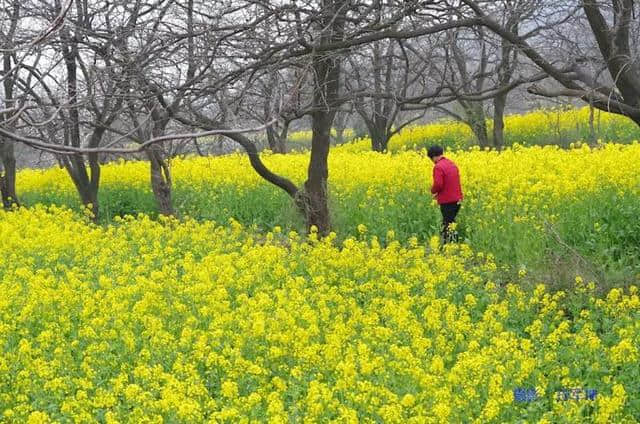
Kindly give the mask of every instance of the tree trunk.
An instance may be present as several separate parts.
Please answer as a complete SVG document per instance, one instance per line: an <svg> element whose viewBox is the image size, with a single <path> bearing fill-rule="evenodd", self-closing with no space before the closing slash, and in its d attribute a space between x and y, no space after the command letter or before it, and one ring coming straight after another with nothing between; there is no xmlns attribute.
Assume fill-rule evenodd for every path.
<svg viewBox="0 0 640 424"><path fill-rule="evenodd" d="M493 99L494 107L493 137L493 144L496 149L501 149L505 146L504 135L504 112L506 104L506 95L498 95Z"/></svg>
<svg viewBox="0 0 640 424"><path fill-rule="evenodd" d="M272 127L268 127L266 130L267 135L267 139L270 150L275 153L276 152L278 148L277 143L277 137L278 139L276 132Z"/></svg>
<svg viewBox="0 0 640 424"><path fill-rule="evenodd" d="M328 201L328 155L330 147L331 128L337 111L340 80L340 56L334 52L327 53L314 53L313 58L314 84L312 121L312 138L311 155L307 180L304 184L304 189L298 195L298 205L306 217L308 229L315 225L320 236L328 235L331 229ZM324 9L321 21L322 31L321 39L325 44L340 40L343 36L344 22L344 1L332 1L326 0L322 2Z"/></svg>
<svg viewBox="0 0 640 424"><path fill-rule="evenodd" d="M384 152L387 148L388 143L389 139L389 135L387 131L387 119L381 116L377 116L372 119L362 114L364 120L368 130L369 134L371 140L372 150L378 152Z"/></svg>
<svg viewBox="0 0 640 424"><path fill-rule="evenodd" d="M476 137L481 148L489 147L489 141L487 127L486 122L486 118L482 104L478 104L469 109L467 113L468 119L468 123L472 131Z"/></svg>
<svg viewBox="0 0 640 424"><path fill-rule="evenodd" d="M590 143L593 147L594 146L596 145L597 139L595 131L594 120L594 107L592 101L589 106L589 133Z"/></svg>
<svg viewBox="0 0 640 424"><path fill-rule="evenodd" d="M99 206L98 195L100 176L101 172L100 165L98 161L98 155L94 153L89 153L89 167L91 171L91 175L88 174L84 158L80 155L76 155L70 158L66 157L61 158L65 168L70 176L80 197L82 204L92 212L93 216L92 219L96 223L99 217Z"/></svg>
<svg viewBox="0 0 640 424"><path fill-rule="evenodd" d="M87 171L86 163L82 155L75 155L70 157L64 156L61 157L62 162L73 182L79 195L83 205L92 212L92 220L97 223L99 216L99 205L98 194L101 171L100 165L98 161L98 154L94 153L89 153L89 167L91 171L91 176ZM96 147L95 140L100 137L104 131L100 131L100 135L94 132L90 146Z"/></svg>
<svg viewBox="0 0 640 424"><path fill-rule="evenodd" d="M269 127L267 129L267 138L270 150L274 153L278 153L281 154L286 153L286 139L288 131L288 124L284 124L286 125L283 129L280 135L275 128Z"/></svg>
<svg viewBox="0 0 640 424"><path fill-rule="evenodd" d="M71 146L81 147L81 137L77 81L77 72L78 42L76 38L71 36L67 27L63 27L61 31L62 49L66 72L67 93L69 100L69 114L65 123L65 137ZM79 154L62 158L66 169L72 179L84 206L88 208L93 214L92 219L97 222L99 215L98 191L100 175L100 166L97 153L88 153L88 159L91 175L89 175L84 157ZM100 139L106 131L106 127L94 128L88 147L98 147Z"/></svg>
<svg viewBox="0 0 640 424"><path fill-rule="evenodd" d="M169 165L165 159L160 146L156 144L149 147L145 152L150 162L150 170L151 184L158 210L161 215L170 216L175 214L172 203L172 183Z"/></svg>
<svg viewBox="0 0 640 424"><path fill-rule="evenodd" d="M370 134L372 145L372 150L378 152L384 152L387 147L388 140L387 138L385 129L378 128L375 126L370 129Z"/></svg>
<svg viewBox="0 0 640 424"><path fill-rule="evenodd" d="M97 222L99 215L99 210L98 191L97 187L91 184L77 184L75 179L73 179L79 194L82 202L85 207L91 211L92 215L92 221Z"/></svg>
<svg viewBox="0 0 640 424"><path fill-rule="evenodd" d="M317 228L320 235L326 235L330 232L331 226L328 202L328 157L330 142L330 131L333 115L326 112L317 112L313 114L312 125L312 148L307 180L304 184L304 188L300 194L303 198L299 204L306 219L308 230L313 226Z"/></svg>
<svg viewBox="0 0 640 424"><path fill-rule="evenodd" d="M339 127L334 130L336 130L335 143L337 145L343 144L344 142L344 132L345 128L343 127Z"/></svg>
<svg viewBox="0 0 640 424"><path fill-rule="evenodd" d="M11 142L0 142L0 152L2 167L0 167L0 192L4 208L9 209L14 205L19 205L19 203L16 191L16 164L14 152L14 144Z"/></svg>
<svg viewBox="0 0 640 424"><path fill-rule="evenodd" d="M284 123L278 139L278 152L283 154L287 152L286 145L289 129L290 121L286 120Z"/></svg>
<svg viewBox="0 0 640 424"><path fill-rule="evenodd" d="M484 149L484 148L489 147L489 142L487 128L485 120L474 120L469 123L473 133L478 141L480 147Z"/></svg>
<svg viewBox="0 0 640 424"><path fill-rule="evenodd" d="M273 152L276 153L282 154L286 153L286 139L278 137L276 145L276 150Z"/></svg>
<svg viewBox="0 0 640 424"><path fill-rule="evenodd" d="M16 192L16 165L13 140L0 140L0 198L5 209L10 209L14 204L20 206ZM3 97L3 101L4 105L0 104L0 108L10 109L15 106L14 95L15 75L18 73L12 71L12 58L11 49L7 49L2 56L3 73L1 79L4 90ZM20 2L14 0L13 4L12 19L7 32L2 35L7 37L7 41L12 39L17 29L18 17L19 19ZM8 112L0 115L0 122L4 121L4 125L5 129L11 131L15 130L14 124L10 121L12 113Z"/></svg>

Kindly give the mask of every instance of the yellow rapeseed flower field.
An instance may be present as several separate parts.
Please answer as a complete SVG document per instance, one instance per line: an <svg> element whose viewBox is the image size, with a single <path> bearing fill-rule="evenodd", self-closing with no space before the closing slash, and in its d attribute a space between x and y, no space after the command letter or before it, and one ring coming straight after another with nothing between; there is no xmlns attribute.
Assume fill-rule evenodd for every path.
<svg viewBox="0 0 640 424"><path fill-rule="evenodd" d="M603 300L593 295L594 285L577 279L570 292L549 293L543 284L528 294L514 281L503 286L496 285L496 265L488 255L474 253L465 243L439 252L437 238L428 246L391 242L385 247L365 234L338 242L333 235L321 241L276 228L257 239L237 222L227 225L138 217L119 218L110 226L97 226L81 220L67 209L38 207L0 213L0 415L2 422L54 422L365 422L414 423L539 421L544 422L632 422L638 415L638 354L640 303L636 286L612 290ZM564 387L598 391L591 399L565 401L559 395ZM535 401L519 402L514 393L524 388L535 392Z"/></svg>
<svg viewBox="0 0 640 424"><path fill-rule="evenodd" d="M463 181L472 198L477 193L485 193L491 197L511 195L517 201L541 202L546 199L556 200L615 186L619 192L639 193L637 166L640 155L640 144L636 142L629 145L609 143L593 148L583 143L566 150L556 146L532 147L515 146L501 151L486 152L476 148L466 151L447 151L446 155L454 160L461 170ZM329 157L329 179L331 188L337 194L367 189L370 197L393 197L394 192L421 190L426 193L431 176L431 164L424 151L407 151L392 155L386 155L373 152L350 153L334 148ZM217 157L173 159L171 165L177 191L188 186L194 190L210 191L212 186L233 186L239 193L267 183L251 169L246 155L238 153ZM42 170L22 170L18 176L18 190L22 193L50 192L63 197L73 195L74 188L65 170L57 168ZM148 180L148 163L144 161L122 161L103 166L101 185L107 189L117 187L150 191ZM279 155L265 153L261 156L269 168L299 184L304 181L309 157L306 153Z"/></svg>
<svg viewBox="0 0 640 424"><path fill-rule="evenodd" d="M572 142L588 139L592 136L603 141L623 141L628 142L640 138L640 130L634 122L621 115L594 110L593 131L589 125L590 107L564 109L543 109L525 113L505 116L505 141L507 145L517 144L524 145L547 145L551 144L567 146ZM469 126L458 121L443 121L422 125L408 126L389 140L388 150L392 152L421 149L432 144L439 144L452 148L460 148L472 146L476 141ZM338 147L350 151L371 151L371 140L366 137ZM492 120L487 120L487 127L490 136L493 126ZM310 137L310 133L301 133L296 138Z"/></svg>
<svg viewBox="0 0 640 424"><path fill-rule="evenodd" d="M465 200L460 216L460 228L476 249L486 250L509 262L526 264L535 258L549 243L548 229L550 225L572 244L596 253L617 245L633 244L640 229L638 221L640 189L640 174L636 171L640 160L640 143L626 145L607 143L595 148L582 144L566 150L553 146L513 147L500 151L483 152L478 149L446 152L461 169ZM388 155L371 152L354 153L335 148L329 155L329 188L334 222L339 238L358 233L357 226L363 224L384 243L388 231L394 231L397 239L405 241L415 235L422 243L439 230L439 213L429 194L432 164L423 151L406 151ZM277 225L289 228L297 216L291 201L285 193L261 179L251 168L245 155L234 154L220 157L176 159L171 162L175 185L175 203L180 215L226 223L231 217L247 225L255 224L265 230ZM144 162L122 162L105 166L102 172L101 192L102 212L105 217L142 212L154 214L153 198L148 182L148 164ZM77 196L69 178L63 169L23 170L18 177L18 190L26 204L78 204ZM301 185L304 180L309 159L308 153L262 156L269 168ZM612 256L628 255L633 252L622 248Z"/></svg>
<svg viewBox="0 0 640 424"><path fill-rule="evenodd" d="M18 174L18 191L27 207L0 213L0 423L129 422L340 422L438 423L454 422L637 422L640 418L639 396L640 314L638 258L640 254L640 143L575 144L569 149L515 145L501 152L453 149L447 152L461 170L465 200L458 222L464 243L440 249L438 237L439 213L429 194L432 166L424 151L401 148L394 154L355 151L358 144L332 149L329 159L329 190L335 233L322 240L296 232L295 211L286 194L257 177L244 155L171 160L175 200L180 219L150 218L154 210L146 162L118 162L103 167L100 197L104 221L98 225L63 205L77 206L76 193L64 169L24 170ZM621 274L619 287L609 289L564 267L559 251L566 248ZM301 185L305 178L308 153L261 155L269 168ZM564 289L554 291L543 276L567 280Z"/></svg>

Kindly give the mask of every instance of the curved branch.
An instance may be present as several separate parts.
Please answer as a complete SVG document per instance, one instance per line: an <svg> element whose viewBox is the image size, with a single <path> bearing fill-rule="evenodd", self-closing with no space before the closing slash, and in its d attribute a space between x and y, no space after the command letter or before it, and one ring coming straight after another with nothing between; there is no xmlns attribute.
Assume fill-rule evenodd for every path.
<svg viewBox="0 0 640 424"><path fill-rule="evenodd" d="M635 121L640 121L640 108L635 108L606 96L597 91L591 90L576 90L564 88L554 89L547 89L532 83L532 85L526 89L529 93L549 98L566 96L580 98L588 103L592 103L597 108L604 111L611 112L627 116L631 118Z"/></svg>
<svg viewBox="0 0 640 424"><path fill-rule="evenodd" d="M286 178L276 174L267 168L260 158L259 153L254 143L242 134L250 131L242 131L226 129L223 125L192 110L197 119L196 122L181 116L174 116L176 120L186 125L211 130L206 132L222 135L236 142L241 145L247 154L252 167L262 178L285 191L290 197L295 198L298 191L298 187L293 182ZM273 120L266 124L256 129L264 129L272 125L277 120Z"/></svg>

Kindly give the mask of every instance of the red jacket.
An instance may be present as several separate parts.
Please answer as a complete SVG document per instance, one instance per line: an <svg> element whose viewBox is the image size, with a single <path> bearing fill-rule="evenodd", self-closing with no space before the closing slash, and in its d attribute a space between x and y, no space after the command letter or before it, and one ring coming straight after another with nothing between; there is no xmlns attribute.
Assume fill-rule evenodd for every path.
<svg viewBox="0 0 640 424"><path fill-rule="evenodd" d="M450 160L444 157L442 157L435 165L433 169L433 184L431 189L431 193L436 194L436 197L439 204L452 203L457 202L463 199L463 196L460 181L459 171L456 165Z"/></svg>

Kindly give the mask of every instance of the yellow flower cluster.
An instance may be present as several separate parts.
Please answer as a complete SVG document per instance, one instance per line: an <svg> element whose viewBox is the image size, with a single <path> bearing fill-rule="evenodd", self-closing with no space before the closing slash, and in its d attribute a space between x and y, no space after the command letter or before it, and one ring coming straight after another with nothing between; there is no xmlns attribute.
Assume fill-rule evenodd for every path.
<svg viewBox="0 0 640 424"><path fill-rule="evenodd" d="M322 240L276 229L259 237L236 221L224 226L187 220L161 219L157 222L145 216L117 218L111 226L97 226L80 220L67 209L38 207L0 213L0 422L185 422L387 422L391 423L508 422L519 420L629 422L640 413L635 398L639 373L635 358L640 337L640 304L635 286L610 292L603 300L595 298L592 285L577 281L573 292L549 293L543 284L530 294L515 284L497 284L495 263L486 255L474 253L467 245L449 246L442 252L410 241L406 246L394 240L384 247L361 226L359 238L338 242L334 234ZM565 402L556 399L555 390L585 385L599 390L595 401ZM514 388L535 387L539 397L533 405L514 401Z"/></svg>
<svg viewBox="0 0 640 424"><path fill-rule="evenodd" d="M608 143L594 149L581 143L566 151L555 146L527 147L517 145L502 151L486 152L476 148L466 151L451 151L444 153L456 162L460 169L465 191L473 198L477 194L517 202L538 202L542 199L558 200L605 188L614 192L640 194L640 187L636 167L640 160L640 144L634 143L627 145ZM363 190L367 198L386 199L391 203L399 192L418 191L425 194L431 182L431 164L424 151L408 151L392 155L382 155L375 152L351 153L335 148L329 156L329 181L332 189L337 196ZM245 154L234 154L218 157L175 159L171 161L176 190L191 190L209 195L213 188L227 186L239 196L259 185L270 187L259 175L252 170ZM22 170L18 176L18 190L23 193L50 192L62 198L73 195L74 188L64 169L52 168L45 170ZM117 188L131 188L150 191L148 163L141 161L119 161L103 166L101 185L107 190ZM309 158L307 153L282 155L263 154L263 159L269 168L299 184L304 181Z"/></svg>
<svg viewBox="0 0 640 424"><path fill-rule="evenodd" d="M576 109L561 110L557 109L543 109L521 114L509 115L505 117L505 141L507 145L517 143L523 145L544 145L551 144L564 145L581 140L589 140L592 136L596 139L608 141L630 141L640 139L640 129L633 121L620 115L594 110L593 128L590 124L590 111L588 106ZM394 152L424 148L432 144L440 144L450 148L463 148L477 143L469 126L461 122L445 120L429 124L410 126L391 137L388 146L389 151ZM371 141L367 136L339 147L341 149L354 152L371 150ZM493 125L492 120L487 120L488 134L490 137Z"/></svg>
<svg viewBox="0 0 640 424"><path fill-rule="evenodd" d="M640 143L626 145L607 143L595 148L582 144L567 150L552 146L514 147L499 152L475 150L445 152L459 165L465 198L458 222L463 239L469 239L475 250L492 252L503 263L511 263L524 276L549 243L556 243L551 231L559 232L561 237L584 252L600 255L602 262L619 256L628 262L639 254L637 235L640 231L640 174L636 171L640 160ZM329 191L333 222L340 239L350 235L377 235L383 244L395 239L404 242L415 236L423 243L437 232L441 217L430 195L432 164L423 151L404 151L390 156L373 152L353 153L334 148L329 155ZM289 230L297 217L295 207L284 192L266 182L251 169L246 155L235 154L222 157L175 159L171 163L174 180L174 203L180 215L226 223L230 218L267 230L277 225ZM148 177L148 162L121 162L103 166L101 187L101 214L108 220L114 216L142 212L152 214L155 208ZM18 191L27 206L34 203L76 205L80 202L70 179L63 169L25 170L18 174ZM308 153L261 156L269 168L301 185L305 179L309 158Z"/></svg>

